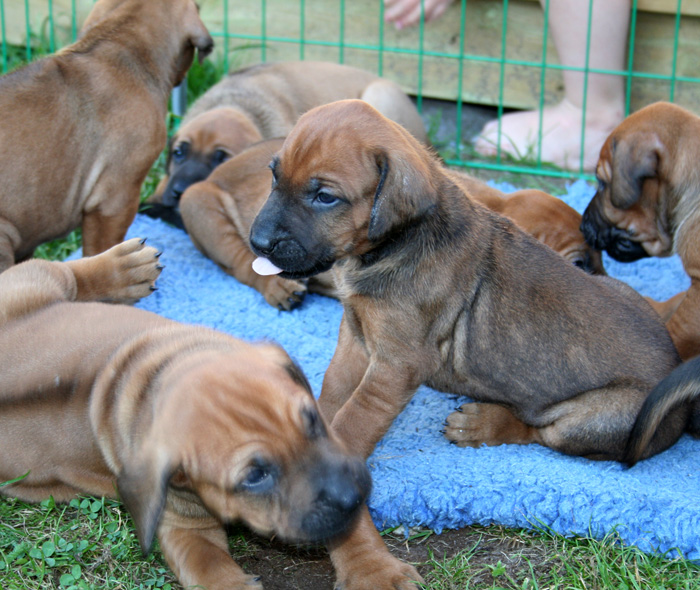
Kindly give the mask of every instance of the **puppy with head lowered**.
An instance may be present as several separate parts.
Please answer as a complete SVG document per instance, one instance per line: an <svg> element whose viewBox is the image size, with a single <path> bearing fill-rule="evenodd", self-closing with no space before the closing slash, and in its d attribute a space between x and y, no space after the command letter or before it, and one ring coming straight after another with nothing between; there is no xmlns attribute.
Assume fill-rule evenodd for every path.
<svg viewBox="0 0 700 590"><path fill-rule="evenodd" d="M629 433L650 390L679 364L678 355L662 322L646 302L629 287L610 278L585 274L502 216L498 216L470 198L433 155L404 130L362 101L341 101L315 109L302 116L272 163L273 190L252 225L250 239L253 249L288 278L306 277L333 268L344 311L336 351L326 374L319 402L325 417L350 448L367 456L421 383L442 391L466 395L475 400L447 417L446 438L461 446L538 443L568 454L603 460L625 460ZM681 403L663 418L642 454L644 458L671 446L686 429L700 435L700 420L691 417L691 403ZM351 570L348 557L362 536L350 535L333 544L332 556ZM369 530L368 513L363 512L364 534Z"/></svg>
<svg viewBox="0 0 700 590"><path fill-rule="evenodd" d="M157 535L163 555L183 586L222 590L262 589L259 578L244 573L231 559L223 523L239 519L258 532L290 540L322 542L347 530L369 490L370 478L362 459L347 453L334 434L327 429L303 373L280 347L273 344L250 344L206 328L183 325L136 308L100 302L131 302L149 294L160 269L156 251L135 238L96 256L65 263L31 260L0 274L0 400L0 481L20 480L0 488L0 493L34 502L52 496L57 501L67 501L79 493L106 496L119 495L133 517L141 546L146 553Z"/></svg>
<svg viewBox="0 0 700 590"><path fill-rule="evenodd" d="M679 106L661 102L646 107L627 117L611 134L602 147L596 171L598 190L584 213L581 228L590 244L622 262L631 262L647 256L668 256L677 252L691 281L690 288L665 302L650 302L666 322L667 327L682 358L687 359L700 354L700 228L700 174L695 156L699 148L700 118Z"/></svg>
<svg viewBox="0 0 700 590"><path fill-rule="evenodd" d="M140 188L150 168L165 145L167 105L171 89L183 79L198 49L201 60L213 47L212 39L201 21L194 0L99 0L91 11L76 43L0 78L0 159L3 163L3 181L0 190L0 272L31 255L39 244L65 235L80 225L84 254L94 255L122 241L139 207Z"/></svg>
<svg viewBox="0 0 700 590"><path fill-rule="evenodd" d="M412 102L396 83L351 66L319 61L291 61L275 63L263 63L233 72L211 88L195 102L185 116L169 147L165 176L148 202L176 209L178 201L188 186L204 179L219 165L258 141L286 136L300 115L313 107L344 98L356 98L366 100L390 118L405 126L421 141L427 143L427 137L421 117Z"/></svg>
<svg viewBox="0 0 700 590"><path fill-rule="evenodd" d="M305 281L286 279L273 274L264 276L256 273L251 266L256 257L250 248L248 241L249 231L256 214L268 196L272 177L269 164L273 156L282 146L283 139L272 139L254 144L218 167L206 179L189 186L180 200L179 209L184 227L196 247L222 269L242 283L252 287L261 293L269 304L281 310L289 310L301 303L307 291L336 296L331 273L322 273Z"/></svg>

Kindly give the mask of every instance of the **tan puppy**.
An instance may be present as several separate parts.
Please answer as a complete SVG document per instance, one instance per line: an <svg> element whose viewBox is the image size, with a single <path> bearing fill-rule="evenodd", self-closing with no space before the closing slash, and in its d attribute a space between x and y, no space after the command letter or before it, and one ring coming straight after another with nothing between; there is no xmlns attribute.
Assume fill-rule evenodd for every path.
<svg viewBox="0 0 700 590"><path fill-rule="evenodd" d="M31 260L0 274L0 362L0 482L26 475L20 482L0 488L0 492L33 502L50 496L65 502L78 493L121 497L133 517L142 549L148 552L156 532L165 558L183 586L196 586L214 590L262 589L259 578L245 574L230 557L223 521L241 520L262 534L315 542L330 538L347 527L368 493L370 478L362 460L348 455L324 424L303 373L279 346L269 344L252 345L206 328L183 325L128 306L87 302L92 300L131 301L148 294L160 270L155 250L135 238L96 256L66 263Z"/></svg>
<svg viewBox="0 0 700 590"><path fill-rule="evenodd" d="M212 49L212 40L199 17L194 0L100 0L88 17L79 40L55 54L0 78L0 158L4 163L3 183L0 189L0 271L30 256L37 245L62 236L81 225L84 255L93 255L121 242L138 209L140 187L148 171L165 144L167 103L171 89L183 79L197 48L201 59Z"/></svg>
<svg viewBox="0 0 700 590"><path fill-rule="evenodd" d="M667 327L682 358L687 359L700 353L700 194L700 175L695 158L700 130L700 118L680 107L669 103L655 103L627 117L612 133L603 145L596 171L599 189L584 213L582 229L589 243L623 262L633 261L645 256L668 256L677 252L691 280L691 288L666 302L652 304L667 322Z"/></svg>
<svg viewBox="0 0 700 590"><path fill-rule="evenodd" d="M422 142L427 142L427 137L421 117L411 101L395 83L359 69L329 62L294 61L288 62L259 64L232 73L201 96L185 116L179 129L172 139L168 155L167 172L149 202L161 203L172 208L189 185L206 178L215 167L257 141L286 136L301 114L313 107L344 98L360 98L372 104L388 117L403 125Z"/></svg>
<svg viewBox="0 0 700 590"><path fill-rule="evenodd" d="M496 212L509 218L519 227L557 252L576 266L591 274L606 274L602 261L601 253L588 245L580 229L581 215L562 200L542 191L533 189L525 189L506 194L473 177L458 171L452 170L448 172L472 198Z"/></svg>
<svg viewBox="0 0 700 590"><path fill-rule="evenodd" d="M305 281L289 280L274 275L262 276L253 270L252 264L256 257L250 248L248 241L249 231L256 214L268 196L272 176L269 166L273 156L282 146L283 140L275 139L257 143L215 169L206 180L191 185L185 192L180 201L180 211L184 226L196 247L206 256L214 261L226 272L241 282L258 290L270 305L283 310L290 310L301 302L307 290L329 296L336 296L331 273L323 273Z"/></svg>
<svg viewBox="0 0 700 590"><path fill-rule="evenodd" d="M680 360L660 319L635 291L610 277L588 276L510 222L471 199L436 159L407 132L362 101L349 100L319 107L302 116L273 162L273 191L252 225L250 239L252 247L290 278L310 276L333 267L344 310L336 352L325 376L320 402L322 412L349 447L367 456L421 384L476 399L448 417L446 436L460 446L539 443L565 453L598 459L625 460L628 435L649 392ZM641 456L657 453L674 443L686 428L700 435L700 418L690 423L691 405L685 402L667 414ZM334 545L333 559L353 571L352 548L364 541L360 535L351 535ZM362 515L363 536L369 535L368 514ZM398 577L380 588L401 587Z"/></svg>

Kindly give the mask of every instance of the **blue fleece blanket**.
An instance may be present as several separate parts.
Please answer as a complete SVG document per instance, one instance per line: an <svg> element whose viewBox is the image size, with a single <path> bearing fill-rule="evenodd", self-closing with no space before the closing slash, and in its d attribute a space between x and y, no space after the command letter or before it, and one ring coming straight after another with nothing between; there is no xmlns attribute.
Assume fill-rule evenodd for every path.
<svg viewBox="0 0 700 590"><path fill-rule="evenodd" d="M700 559L700 443L686 435L669 450L630 469L613 462L597 462L563 455L538 445L461 449L449 444L439 432L447 415L466 400L422 387L368 460L375 485L369 502L373 518L380 529L397 525L428 527L438 532L477 523L484 525L496 523L512 527L550 527L558 533L601 536L615 529L623 540L646 551L678 552L692 559ZM323 375L334 352L342 308L337 301L317 295L308 296L301 307L291 312L280 312L267 305L261 295L227 275L196 250L186 234L159 221L138 215L128 237L146 236L151 244L162 249L165 268L158 282L159 290L138 304L142 308L184 322L206 325L246 339L273 339L282 344L304 369L317 396L320 392ZM647 259L628 265L605 259L608 273L625 281L645 295L663 300L690 286L677 257L666 259ZM563 199L581 212L595 192L591 186L581 180L571 185ZM508 192L514 187L499 186Z"/></svg>

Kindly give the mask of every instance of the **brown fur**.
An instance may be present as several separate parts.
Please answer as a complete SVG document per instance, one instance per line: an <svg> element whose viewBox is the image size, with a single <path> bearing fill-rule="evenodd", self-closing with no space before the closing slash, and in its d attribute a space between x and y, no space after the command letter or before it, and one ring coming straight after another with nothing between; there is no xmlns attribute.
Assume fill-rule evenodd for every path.
<svg viewBox="0 0 700 590"><path fill-rule="evenodd" d="M504 193L473 177L458 171L449 171L450 176L475 200L495 212L507 217L523 230L551 248L573 264L590 274L606 275L600 251L593 249L586 241L580 229L581 215L574 209L560 199L542 191L533 189L525 189L508 193Z"/></svg>
<svg viewBox="0 0 700 590"><path fill-rule="evenodd" d="M165 558L183 586L199 586L214 590L262 589L259 578L245 573L231 560L223 522L240 520L262 534L314 542L329 539L346 529L369 491L370 479L363 460L349 455L324 424L303 373L278 345L250 344L206 328L183 325L132 307L92 302L96 300L132 301L148 294L160 270L155 250L135 238L96 256L65 263L31 260L0 274L0 348L7 353L0 356L0 482L28 474L16 483L0 488L1 493L34 502L52 495L58 501L67 501L79 493L121 497L133 517L142 549L148 551L156 533Z"/></svg>
<svg viewBox="0 0 700 590"><path fill-rule="evenodd" d="M0 271L31 256L36 246L82 226L83 253L91 256L120 242L137 211L141 185L150 167L165 145L167 103L171 89L182 80L198 48L201 58L212 49L212 40L199 18L194 0L100 0L88 17L78 41L56 53L0 78L0 158L4 163L3 182L0 191Z"/></svg>
<svg viewBox="0 0 700 590"><path fill-rule="evenodd" d="M471 396L475 401L447 417L446 438L461 446L540 443L562 452L596 459L625 460L628 436L641 407L652 388L680 362L664 325L646 302L631 288L611 278L587 275L505 219L473 200L432 155L401 128L361 101L342 101L315 109L302 116L273 162L273 190L251 228L251 244L258 254L267 257L289 277L307 276L333 266L344 311L336 351L324 379L319 405L332 427L355 451L368 455L421 383L442 391ZM688 424L690 405L684 403L667 413L642 456L660 452L676 441ZM362 537L346 538L334 548L340 561Z"/></svg>
<svg viewBox="0 0 700 590"><path fill-rule="evenodd" d="M387 116L403 125L421 141L427 144L427 136L420 116L410 100L395 83L354 67L327 62L303 61L260 64L234 72L206 92L190 109L172 140L168 155L167 172L149 201L173 207L189 185L205 178L221 162L236 155L249 145L261 140L286 136L300 115L313 107L344 98L360 98L372 104Z"/></svg>
<svg viewBox="0 0 700 590"><path fill-rule="evenodd" d="M598 190L584 214L582 227L590 244L606 250L614 257L624 261L632 261L644 256L667 256L677 252L691 281L690 288L665 302L649 301L663 319L682 358L687 359L700 354L700 194L700 173L695 156L700 134L700 118L678 106L662 102L648 106L626 118L612 133L603 145L596 171L599 182Z"/></svg>
<svg viewBox="0 0 700 590"><path fill-rule="evenodd" d="M329 296L336 296L331 273L324 273L305 281L290 280L275 276L261 276L254 272L251 265L256 257L251 250L248 241L249 231L256 214L268 196L272 176L269 166L272 157L281 147L283 139L273 139L255 144L215 169L206 180L191 185L182 196L180 210L184 226L193 242L200 251L215 262L226 272L241 282L258 290L270 305L287 311L301 302L307 290Z"/></svg>

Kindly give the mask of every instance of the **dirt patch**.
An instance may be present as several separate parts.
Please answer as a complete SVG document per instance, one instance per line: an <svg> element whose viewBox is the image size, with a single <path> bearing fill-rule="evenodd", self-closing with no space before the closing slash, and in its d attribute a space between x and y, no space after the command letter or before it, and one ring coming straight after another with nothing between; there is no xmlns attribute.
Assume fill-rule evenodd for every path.
<svg viewBox="0 0 700 590"><path fill-rule="evenodd" d="M416 566L429 583L434 566L464 551L469 555L470 583L492 585L495 575L502 574L512 579L521 579L532 576L533 569L550 568L552 564L548 555L551 549L544 543L526 543L499 527L476 527L434 534L426 532L422 538L407 541L403 534L385 535L384 539L392 553L397 557ZM327 551L322 547L297 547L259 538L242 529L236 529L232 531L233 544L232 551L238 564L248 573L260 575L266 590L328 590L333 588L335 576Z"/></svg>

